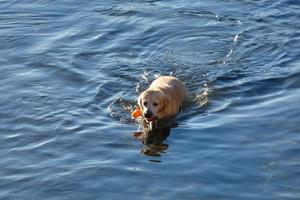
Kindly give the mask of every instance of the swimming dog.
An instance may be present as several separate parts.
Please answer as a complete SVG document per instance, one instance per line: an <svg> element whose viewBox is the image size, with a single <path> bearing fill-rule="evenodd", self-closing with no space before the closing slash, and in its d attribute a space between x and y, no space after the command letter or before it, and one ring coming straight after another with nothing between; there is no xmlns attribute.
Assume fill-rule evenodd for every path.
<svg viewBox="0 0 300 200"><path fill-rule="evenodd" d="M174 117L181 110L183 102L186 98L187 94L186 93L186 89L183 83L178 79L174 77L170 76L161 76L152 82L152 83L148 89L141 93L138 99L138 103L143 113L143 116L148 123L158 120L168 118Z"/></svg>

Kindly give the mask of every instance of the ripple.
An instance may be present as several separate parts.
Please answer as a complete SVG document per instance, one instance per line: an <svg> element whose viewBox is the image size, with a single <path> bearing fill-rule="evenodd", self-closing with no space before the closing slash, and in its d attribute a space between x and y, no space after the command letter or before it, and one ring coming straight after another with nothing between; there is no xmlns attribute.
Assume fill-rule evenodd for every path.
<svg viewBox="0 0 300 200"><path fill-rule="evenodd" d="M8 1L0 3L0 48L2 68L0 76L0 142L1 166L0 199L154 199L158 197L165 199L296 199L299 169L299 90L299 7L296 1L287 0L273 1L247 1L225 0L216 2L192 0L188 2L175 0L171 2L150 0L144 1L79 1L75 2L61 1L27 1L25 2ZM156 78L162 75L174 75L185 83L192 99L169 127L151 132L137 132L141 127L132 120L130 114L136 105L137 96Z"/></svg>

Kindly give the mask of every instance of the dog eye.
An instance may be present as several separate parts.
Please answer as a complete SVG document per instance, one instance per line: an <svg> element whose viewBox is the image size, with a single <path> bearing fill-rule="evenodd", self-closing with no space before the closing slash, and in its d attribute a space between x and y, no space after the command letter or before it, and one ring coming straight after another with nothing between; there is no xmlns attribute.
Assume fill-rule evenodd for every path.
<svg viewBox="0 0 300 200"><path fill-rule="evenodd" d="M142 103L144 104L142 105L147 106L148 103L146 101Z"/></svg>
<svg viewBox="0 0 300 200"><path fill-rule="evenodd" d="M158 106L158 103L154 102L153 105L153 106L157 107L155 106Z"/></svg>

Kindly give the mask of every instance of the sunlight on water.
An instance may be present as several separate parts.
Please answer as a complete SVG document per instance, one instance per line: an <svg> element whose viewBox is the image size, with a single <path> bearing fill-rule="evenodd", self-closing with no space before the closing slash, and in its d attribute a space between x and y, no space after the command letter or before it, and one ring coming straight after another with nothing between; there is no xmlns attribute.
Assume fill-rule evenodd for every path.
<svg viewBox="0 0 300 200"><path fill-rule="evenodd" d="M270 1L181 1L177 0L165 1L148 0L144 1L64 1L5 1L0 2L0 51L1 55L0 92L0 140L1 144L0 199L157 199L251 199L256 200L299 199L299 155L300 133L299 89L300 85L299 34L299 2L290 0ZM132 119L131 114L136 107L139 94L150 86L154 79L163 75L173 75L185 83L190 98L176 118L159 122L151 128L140 121Z"/></svg>

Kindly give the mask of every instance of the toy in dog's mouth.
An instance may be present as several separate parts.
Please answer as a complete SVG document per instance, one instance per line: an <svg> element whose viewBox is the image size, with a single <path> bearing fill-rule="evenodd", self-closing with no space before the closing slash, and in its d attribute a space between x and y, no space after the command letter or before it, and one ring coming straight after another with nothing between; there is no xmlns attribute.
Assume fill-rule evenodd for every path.
<svg viewBox="0 0 300 200"><path fill-rule="evenodd" d="M138 118L142 116L143 114L142 110L140 108L136 108L132 113L133 114L131 114L133 118Z"/></svg>
<svg viewBox="0 0 300 200"><path fill-rule="evenodd" d="M136 108L132 113L132 115L131 113L132 117L137 119L138 118L143 117L146 121L146 122L150 123L158 119L156 118L158 117L145 117L142 110L140 108Z"/></svg>

